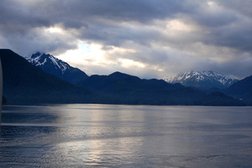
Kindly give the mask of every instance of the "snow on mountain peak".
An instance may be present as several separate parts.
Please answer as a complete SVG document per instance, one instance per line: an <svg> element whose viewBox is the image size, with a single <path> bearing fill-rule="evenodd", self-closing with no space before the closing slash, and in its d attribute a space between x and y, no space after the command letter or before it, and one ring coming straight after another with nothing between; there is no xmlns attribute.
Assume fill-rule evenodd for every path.
<svg viewBox="0 0 252 168"><path fill-rule="evenodd" d="M222 88L227 87L231 85L238 80L230 76L226 76L220 73L219 73L212 71L188 71L190 72L181 73L174 77L167 80L165 81L172 83L180 83L186 86L189 86L203 88Z"/></svg>
<svg viewBox="0 0 252 168"><path fill-rule="evenodd" d="M37 52L28 57L25 58L33 65L39 68L45 72L55 76L56 77L73 84L76 84L82 80L88 77L84 72L77 68L75 68L71 66L67 63L57 58L52 55L40 52Z"/></svg>
<svg viewBox="0 0 252 168"><path fill-rule="evenodd" d="M63 74L69 67L70 69L70 65L49 54L41 53L42 52L37 52L34 54L30 56L32 57L26 59L31 63L36 66L45 66L45 64L51 64L55 66L55 69L60 69Z"/></svg>

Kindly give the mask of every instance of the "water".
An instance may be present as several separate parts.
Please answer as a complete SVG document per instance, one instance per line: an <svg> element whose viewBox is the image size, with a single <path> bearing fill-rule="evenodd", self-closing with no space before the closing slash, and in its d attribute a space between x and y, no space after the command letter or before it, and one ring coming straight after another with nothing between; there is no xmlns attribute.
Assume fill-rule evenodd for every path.
<svg viewBox="0 0 252 168"><path fill-rule="evenodd" d="M0 168L11 167L50 167L54 168L71 167L99 167L147 168L151 167L160 168L164 167L175 168L221 168L225 167L232 168L252 168L252 107L198 107L176 106L125 106L103 105L56 105L54 106L9 106L5 107L3 112L0 139Z"/></svg>

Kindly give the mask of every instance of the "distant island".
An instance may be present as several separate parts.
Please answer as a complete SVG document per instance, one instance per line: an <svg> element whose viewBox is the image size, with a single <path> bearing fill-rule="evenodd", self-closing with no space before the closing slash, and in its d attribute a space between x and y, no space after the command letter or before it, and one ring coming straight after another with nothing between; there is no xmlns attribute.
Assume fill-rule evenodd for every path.
<svg viewBox="0 0 252 168"><path fill-rule="evenodd" d="M227 78L209 72L202 74L205 75L209 73L215 78L205 78L208 79L202 82L199 88L193 81L185 81L188 83L178 82L180 81L170 83L164 80L156 79L144 79L120 72L115 72L109 75L95 75L89 76L84 72L77 68L71 66L65 62L56 58L51 55L42 53L34 53L31 57L25 58L8 49L0 49L0 56L2 61L3 71L3 94L5 103L10 104L54 104L77 103L90 103L113 104L148 105L196 105L219 106L233 106L252 105L252 75L242 80L231 79L227 79L225 83L218 83L218 80L222 81ZM214 83L217 88L211 87ZM187 85L189 84L194 84L196 85Z"/></svg>

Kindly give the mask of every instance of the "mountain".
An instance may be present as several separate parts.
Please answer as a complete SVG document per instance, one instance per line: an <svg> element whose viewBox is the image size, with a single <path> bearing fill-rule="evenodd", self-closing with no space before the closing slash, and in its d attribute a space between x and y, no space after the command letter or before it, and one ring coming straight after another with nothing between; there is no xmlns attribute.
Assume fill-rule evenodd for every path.
<svg viewBox="0 0 252 168"><path fill-rule="evenodd" d="M210 71L204 71L200 72L196 71L192 71L188 72L182 73L167 81L171 83L180 83L185 86L193 87L205 90L210 89L215 89L213 88L220 89L226 88L238 81L237 79L227 76L226 76L216 72Z"/></svg>
<svg viewBox="0 0 252 168"><path fill-rule="evenodd" d="M164 91L169 91L175 89L180 89L184 88L182 85L178 84L169 84L162 80L152 79L151 80L141 79L135 76L134 76L119 72L115 72L107 76L103 75L93 75L88 78L78 85L83 86L84 86L89 89L95 91L109 92L111 94L129 93L134 90L139 91L146 91L144 92L151 91L159 91L157 90Z"/></svg>
<svg viewBox="0 0 252 168"><path fill-rule="evenodd" d="M55 76L63 80L72 84L75 84L88 77L84 72L77 68L75 68L71 66L67 63L61 60L60 60L53 56L52 55L38 52L37 52L31 56L26 58L30 63L39 68L45 72Z"/></svg>
<svg viewBox="0 0 252 168"><path fill-rule="evenodd" d="M123 104L170 105L242 105L242 102L238 100L219 92L209 93L193 88L183 86L180 84L169 84L163 80L151 79L150 80L137 78L138 77L118 72L113 73L107 76L95 75L85 78L76 85L71 84L43 71L38 67L31 64L25 59L12 51L7 49L0 49L0 56L2 61L4 88L3 92L8 104L45 104L80 103L92 103L115 104Z"/></svg>
<svg viewBox="0 0 252 168"><path fill-rule="evenodd" d="M169 84L163 80L151 79L149 80L140 78L119 72L115 72L107 76L95 75L91 76L80 83L79 82L79 86L83 87L90 90L96 95L93 101L97 103L122 104L140 104L163 105L239 105L242 104L238 101L221 93L214 93L208 94L202 91L193 88L185 87L180 84Z"/></svg>
<svg viewBox="0 0 252 168"><path fill-rule="evenodd" d="M226 93L233 96L234 97L244 100L247 104L252 105L252 76L248 76L250 77L247 77L237 82L229 87L226 91Z"/></svg>
<svg viewBox="0 0 252 168"><path fill-rule="evenodd" d="M3 93L6 99L8 104L25 104L58 103L64 103L79 102L84 99L88 92L84 90L85 89L80 90L71 84L57 78L51 75L44 72L31 64L25 59L12 51L7 49L0 49L0 55L2 63L3 71Z"/></svg>

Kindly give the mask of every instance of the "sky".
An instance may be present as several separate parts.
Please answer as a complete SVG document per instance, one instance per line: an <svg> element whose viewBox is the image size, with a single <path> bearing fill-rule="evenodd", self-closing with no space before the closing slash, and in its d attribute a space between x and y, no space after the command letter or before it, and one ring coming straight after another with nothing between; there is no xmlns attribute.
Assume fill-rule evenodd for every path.
<svg viewBox="0 0 252 168"><path fill-rule="evenodd" d="M0 11L0 48L9 48L23 56L28 56L37 51L49 53L85 71L88 75L97 74L109 74L115 71L119 71L145 78L164 78L184 72L193 70L198 71L211 70L241 78L252 75L252 0L246 0L125 0L8 0L1 0Z"/></svg>

